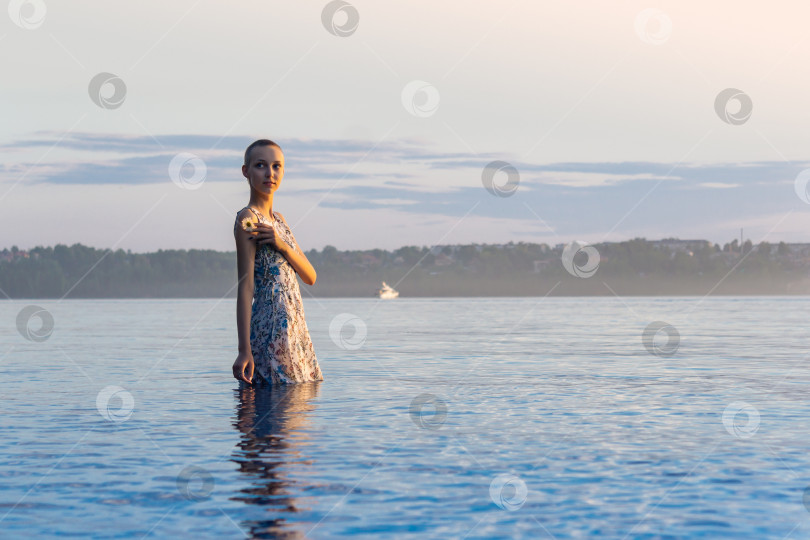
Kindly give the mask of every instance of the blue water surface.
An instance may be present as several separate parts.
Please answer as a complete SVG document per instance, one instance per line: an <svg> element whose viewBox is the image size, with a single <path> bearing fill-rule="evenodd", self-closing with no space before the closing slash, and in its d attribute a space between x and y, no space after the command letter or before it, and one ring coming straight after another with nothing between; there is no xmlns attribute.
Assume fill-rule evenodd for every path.
<svg viewBox="0 0 810 540"><path fill-rule="evenodd" d="M810 417L807 316L810 299L802 297L560 298L306 299L304 312L326 380L287 387L243 388L230 375L237 345L234 300L20 300L0 302L0 537L5 538L336 538L705 538L798 539L810 537ZM38 316L17 317L29 305L39 306L54 319L51 333ZM646 327L657 320L669 325L670 332L642 339Z"/></svg>

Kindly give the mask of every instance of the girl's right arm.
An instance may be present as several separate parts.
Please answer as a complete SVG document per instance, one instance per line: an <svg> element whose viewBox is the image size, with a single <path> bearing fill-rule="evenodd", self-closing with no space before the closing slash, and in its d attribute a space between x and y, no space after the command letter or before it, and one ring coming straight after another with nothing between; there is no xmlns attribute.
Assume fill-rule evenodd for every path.
<svg viewBox="0 0 810 540"><path fill-rule="evenodd" d="M236 245L238 277L236 310L238 339L238 355L233 365L233 374L235 378L250 383L254 372L254 362L250 342L250 325L254 287L254 267L256 246L251 237L256 233L248 233L240 225L242 220L246 217L251 217L252 213L247 209L238 215L234 231Z"/></svg>

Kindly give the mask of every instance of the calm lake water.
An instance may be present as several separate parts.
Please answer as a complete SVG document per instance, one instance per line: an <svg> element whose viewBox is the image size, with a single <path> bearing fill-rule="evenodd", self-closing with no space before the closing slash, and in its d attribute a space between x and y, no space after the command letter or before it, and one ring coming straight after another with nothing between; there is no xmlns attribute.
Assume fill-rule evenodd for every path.
<svg viewBox="0 0 810 540"><path fill-rule="evenodd" d="M5 538L69 537L128 538L327 538L351 536L371 538L810 538L809 298L583 298L305 299L306 318L326 381L286 387L241 389L230 373L236 353L235 300L49 300L0 302L0 435L0 537ZM33 303L47 311L37 316L23 310Z"/></svg>

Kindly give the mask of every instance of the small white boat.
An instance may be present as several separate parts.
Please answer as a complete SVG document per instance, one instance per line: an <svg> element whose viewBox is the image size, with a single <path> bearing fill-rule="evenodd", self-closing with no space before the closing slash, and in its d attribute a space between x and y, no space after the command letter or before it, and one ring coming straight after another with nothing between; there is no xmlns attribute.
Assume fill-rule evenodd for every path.
<svg viewBox="0 0 810 540"><path fill-rule="evenodd" d="M388 299L397 298L399 294L398 292L388 285L383 281L382 286L377 292L377 296L382 299Z"/></svg>

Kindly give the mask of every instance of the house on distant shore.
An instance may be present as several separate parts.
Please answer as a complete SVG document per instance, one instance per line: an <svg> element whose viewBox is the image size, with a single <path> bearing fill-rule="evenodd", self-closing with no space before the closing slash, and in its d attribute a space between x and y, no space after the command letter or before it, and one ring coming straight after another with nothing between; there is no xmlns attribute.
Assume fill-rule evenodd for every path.
<svg viewBox="0 0 810 540"><path fill-rule="evenodd" d="M786 244L790 253L794 255L810 255L810 243L789 243L791 244ZM776 247L778 248L778 244Z"/></svg>
<svg viewBox="0 0 810 540"><path fill-rule="evenodd" d="M707 240L682 240L674 238L669 238L650 242L654 247L660 249L665 249L669 251L678 252L691 253L695 251L712 247L712 243Z"/></svg>
<svg viewBox="0 0 810 540"><path fill-rule="evenodd" d="M539 274L545 273L545 271L549 268L550 260L533 260L533 269L532 273Z"/></svg>
<svg viewBox="0 0 810 540"><path fill-rule="evenodd" d="M360 262L355 264L357 266L365 268L369 266L377 266L382 262L379 258L372 254L366 253L360 253Z"/></svg>
<svg viewBox="0 0 810 540"><path fill-rule="evenodd" d="M0 261L6 262L11 261L15 259L22 258L30 258L29 252L22 250L18 250L15 252L5 249L0 253Z"/></svg>
<svg viewBox="0 0 810 540"><path fill-rule="evenodd" d="M450 265L454 262L453 258L443 253L439 253L435 258L434 263L435 266L446 266Z"/></svg>

